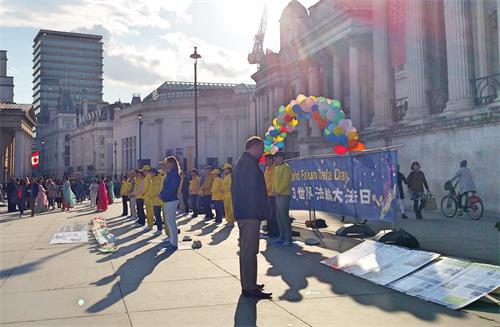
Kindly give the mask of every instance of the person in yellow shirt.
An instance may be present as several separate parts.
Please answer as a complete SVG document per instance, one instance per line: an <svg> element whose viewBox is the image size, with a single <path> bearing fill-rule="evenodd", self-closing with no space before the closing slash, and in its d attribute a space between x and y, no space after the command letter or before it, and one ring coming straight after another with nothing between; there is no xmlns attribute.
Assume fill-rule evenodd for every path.
<svg viewBox="0 0 500 327"><path fill-rule="evenodd" d="M275 165L272 191L276 198L276 214L279 230L279 238L271 242L272 245L279 246L290 246L292 241L292 234L291 221L289 215L289 206L291 190L291 185L292 169L284 160L284 154L281 152L277 152L274 157Z"/></svg>
<svg viewBox="0 0 500 327"><path fill-rule="evenodd" d="M137 175L136 182L136 186L135 186L133 195L134 195L136 199L137 215L138 217L137 224L144 227L146 218L144 211L144 196L143 192L145 183L145 175L143 171L141 169ZM148 230L148 226L143 229Z"/></svg>
<svg viewBox="0 0 500 327"><path fill-rule="evenodd" d="M234 226L235 219L233 211L232 202L231 190L232 178L231 174L232 172L232 166L229 162L223 165L224 173L224 177L222 183L222 188L224 207L225 217L227 221L229 226Z"/></svg>
<svg viewBox="0 0 500 327"><path fill-rule="evenodd" d="M143 168L144 174L145 172L144 185L143 194L146 212L147 226L147 227L151 228L154 224L154 215L152 201L149 192L150 192L151 182L151 167L148 165L144 165Z"/></svg>
<svg viewBox="0 0 500 327"><path fill-rule="evenodd" d="M123 175L122 183L120 189L120 195L122 198L122 212L121 216L128 216L128 206L127 202L129 201L128 194L130 187L130 183L128 179L126 174L124 177Z"/></svg>
<svg viewBox="0 0 500 327"><path fill-rule="evenodd" d="M212 167L208 165L205 169L204 181L201 187L200 194L201 199L200 200L200 204L203 208L203 211L207 220L214 218L211 207L212 201L212 195L211 191L214 178L212 174Z"/></svg>
<svg viewBox="0 0 500 327"><path fill-rule="evenodd" d="M223 200L222 185L222 180L220 177L220 170L215 168L212 172L213 178L211 193L211 197L216 213L215 219L216 223L222 223L222 218L224 214Z"/></svg>
<svg viewBox="0 0 500 327"><path fill-rule="evenodd" d="M161 234L163 229L162 222L162 210L163 202L160 198L160 194L163 184L163 178L161 174L160 176L155 168L151 168L151 186L149 192L149 196L155 217L155 221L157 228L156 234Z"/></svg>
<svg viewBox="0 0 500 327"><path fill-rule="evenodd" d="M198 201L200 190L200 177L198 176L198 172L196 168L195 168L191 170L191 176L189 184L189 190L190 204L193 210L192 218L196 218L198 215Z"/></svg>
<svg viewBox="0 0 500 327"><path fill-rule="evenodd" d="M274 156L271 154L267 154L265 157L265 169L264 176L266 184L267 193L270 210L270 214L267 220L267 237L275 238L279 236L279 231L278 224L276 218L276 200L274 195L272 191L274 175L275 166L274 165Z"/></svg>

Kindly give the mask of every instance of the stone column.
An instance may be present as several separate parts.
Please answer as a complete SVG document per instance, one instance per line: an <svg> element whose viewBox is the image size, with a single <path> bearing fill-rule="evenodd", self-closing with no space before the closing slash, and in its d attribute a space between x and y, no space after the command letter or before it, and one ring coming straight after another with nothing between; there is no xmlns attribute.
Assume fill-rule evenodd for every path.
<svg viewBox="0 0 500 327"><path fill-rule="evenodd" d="M466 0L444 0L444 7L446 35L447 56L448 78L448 87L449 99L445 111L459 111L472 109L473 104L473 91L471 81L473 77L470 32L471 30L469 10L470 2Z"/></svg>
<svg viewBox="0 0 500 327"><path fill-rule="evenodd" d="M359 60L360 55L358 45L355 39L352 36L349 43L349 68L350 108L350 118L353 124L356 128L360 128L361 124L361 88L359 72L360 61Z"/></svg>
<svg viewBox="0 0 500 327"><path fill-rule="evenodd" d="M15 132L15 145L14 170L15 168L14 174L18 177L20 177L25 176L24 165L24 160L23 156L24 152L24 134L22 130L20 130Z"/></svg>
<svg viewBox="0 0 500 327"><path fill-rule="evenodd" d="M320 74L320 67L316 64L310 64L308 74L309 77L308 82L309 96L320 96L319 84ZM310 130L310 137L317 137L321 136L321 132L317 126L316 127L316 122L311 118L308 123Z"/></svg>
<svg viewBox="0 0 500 327"><path fill-rule="evenodd" d="M334 98L338 100L342 100L342 81L341 62L341 58L339 52L339 51L333 53L333 92Z"/></svg>
<svg viewBox="0 0 500 327"><path fill-rule="evenodd" d="M485 20L484 1L477 1L473 2L476 25L475 35L476 45L475 58L477 62L479 77L483 77L488 75L488 62L486 42L486 37L485 33L486 31Z"/></svg>
<svg viewBox="0 0 500 327"><path fill-rule="evenodd" d="M499 50L498 48L499 57L498 55L499 61L499 68L500 66L500 0L498 0L496 1L497 7L497 25L498 38L497 40Z"/></svg>
<svg viewBox="0 0 500 327"><path fill-rule="evenodd" d="M157 125L157 139L158 143L157 146L157 151L158 161L163 159L165 155L164 151L163 140L163 124L164 118L158 118L154 120Z"/></svg>
<svg viewBox="0 0 500 327"><path fill-rule="evenodd" d="M392 124L392 110L391 99L393 98L391 70L389 59L388 39L387 28L387 0L372 1L373 11L373 52L374 96L374 116L371 127L382 127Z"/></svg>
<svg viewBox="0 0 500 327"><path fill-rule="evenodd" d="M405 119L418 119L429 114L429 108L427 104L426 97L427 86L425 74L425 28L424 5L424 1L418 0L406 0L406 62L408 93L408 111Z"/></svg>

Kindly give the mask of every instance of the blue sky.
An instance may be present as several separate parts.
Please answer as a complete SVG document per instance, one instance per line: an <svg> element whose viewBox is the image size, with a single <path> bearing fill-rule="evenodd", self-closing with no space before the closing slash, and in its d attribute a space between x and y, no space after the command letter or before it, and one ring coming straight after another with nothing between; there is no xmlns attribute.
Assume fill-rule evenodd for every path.
<svg viewBox="0 0 500 327"><path fill-rule="evenodd" d="M104 100L111 102L119 100L130 101L132 93L140 93L144 97L165 80L193 80L192 62L189 58L195 44L203 58L199 65L199 82L252 82L250 75L256 70L255 66L249 65L246 58L253 45L253 37L257 30L265 0L62 0L0 0L0 49L8 50L8 76L14 76L15 89L14 102L30 103L32 99L32 41L39 28L100 34L104 36ZM264 48L279 51L279 16L289 0L268 0L269 18ZM302 0L301 3L308 7L317 0Z"/></svg>

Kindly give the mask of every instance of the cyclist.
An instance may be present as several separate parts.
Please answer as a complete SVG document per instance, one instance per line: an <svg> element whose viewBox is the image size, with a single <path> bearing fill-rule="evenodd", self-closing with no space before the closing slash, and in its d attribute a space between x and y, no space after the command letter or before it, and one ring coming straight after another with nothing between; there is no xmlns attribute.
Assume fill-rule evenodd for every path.
<svg viewBox="0 0 500 327"><path fill-rule="evenodd" d="M476 186L473 179L471 171L467 166L467 160L461 160L460 167L451 181L453 183L457 178L459 186L458 193L458 211L457 215L463 215L462 205L463 197L466 196L469 192L474 193L476 192Z"/></svg>

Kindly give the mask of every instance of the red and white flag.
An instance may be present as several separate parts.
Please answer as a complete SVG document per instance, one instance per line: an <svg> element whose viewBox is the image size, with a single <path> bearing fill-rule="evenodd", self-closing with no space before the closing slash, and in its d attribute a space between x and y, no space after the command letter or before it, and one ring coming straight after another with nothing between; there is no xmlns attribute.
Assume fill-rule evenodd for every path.
<svg viewBox="0 0 500 327"><path fill-rule="evenodd" d="M37 152L32 153L31 159L31 163L33 168L37 168L39 165L39 151L35 151Z"/></svg>

